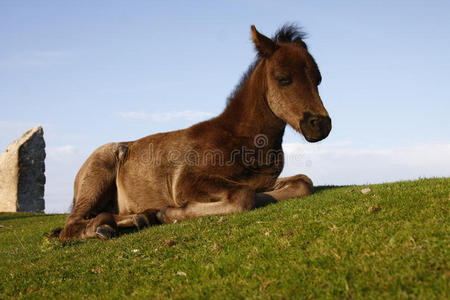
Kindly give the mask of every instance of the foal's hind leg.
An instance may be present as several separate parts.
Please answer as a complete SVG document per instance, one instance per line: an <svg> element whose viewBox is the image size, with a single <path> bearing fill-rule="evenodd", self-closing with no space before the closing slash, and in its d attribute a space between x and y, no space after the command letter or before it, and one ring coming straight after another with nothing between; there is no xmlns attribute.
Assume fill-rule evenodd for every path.
<svg viewBox="0 0 450 300"><path fill-rule="evenodd" d="M59 234L59 238L64 240L68 240L78 238L82 239L87 238L96 238L108 239L114 236L117 232L117 225L113 217L110 213L104 212L91 219L86 219L80 218L80 216L71 214L66 221L65 227L63 229Z"/></svg>
<svg viewBox="0 0 450 300"><path fill-rule="evenodd" d="M114 219L104 214L115 200L116 194L115 177L116 179L116 166L123 150L122 146L116 143L111 143L100 147L89 157L83 165L78 173L75 181L73 210L67 219L64 229L59 233L59 238L64 239L95 237L97 228L102 225L110 226L113 231L116 225Z"/></svg>
<svg viewBox="0 0 450 300"><path fill-rule="evenodd" d="M313 184L310 178L302 174L289 177L279 178L274 185L273 189L262 193L257 193L256 198L256 207L260 207L273 203L294 198L298 198L310 195L313 193Z"/></svg>
<svg viewBox="0 0 450 300"><path fill-rule="evenodd" d="M113 237L117 232L117 225L111 213L102 212L94 218L89 221L81 237L82 238L94 238L109 239Z"/></svg>

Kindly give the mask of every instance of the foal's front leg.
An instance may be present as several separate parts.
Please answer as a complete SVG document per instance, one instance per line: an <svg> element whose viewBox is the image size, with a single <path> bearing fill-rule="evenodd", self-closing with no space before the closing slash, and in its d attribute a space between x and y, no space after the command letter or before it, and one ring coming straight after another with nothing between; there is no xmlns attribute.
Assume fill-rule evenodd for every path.
<svg viewBox="0 0 450 300"><path fill-rule="evenodd" d="M188 201L184 207L169 207L157 213L158 220L162 223L172 223L183 220L213 215L224 215L251 209L254 208L255 202L255 192L248 187L240 184L236 185L225 180L221 181L216 179L209 185L211 194L218 195L223 195L220 197L214 197L214 199L207 199L211 195L201 196L206 194L196 191L188 198L196 200ZM222 186L223 190L219 192L218 190L218 186ZM201 186L205 187L204 181ZM215 202L207 202L211 200Z"/></svg>
<svg viewBox="0 0 450 300"><path fill-rule="evenodd" d="M189 199L196 199L188 202L185 206L179 208L173 207L169 207L164 210L157 213L158 220L162 223L173 223L178 221L212 215L224 215L251 209L284 200L310 195L313 191L313 185L311 180L306 175L299 175L288 177L278 179L271 190L263 193L256 193L247 186L241 184L233 183L227 180L217 178L211 181L207 181L197 182L197 186L209 187L210 194L220 194L225 195L217 201L207 203L208 199L201 196L201 191L197 191L191 192ZM202 198L202 202L198 201L199 198Z"/></svg>
<svg viewBox="0 0 450 300"><path fill-rule="evenodd" d="M310 195L313 193L313 184L310 178L303 174L299 174L294 176L281 178L278 179L271 190L261 193L256 193L256 202L255 206L260 207L265 206L269 204L294 198L298 198Z"/></svg>

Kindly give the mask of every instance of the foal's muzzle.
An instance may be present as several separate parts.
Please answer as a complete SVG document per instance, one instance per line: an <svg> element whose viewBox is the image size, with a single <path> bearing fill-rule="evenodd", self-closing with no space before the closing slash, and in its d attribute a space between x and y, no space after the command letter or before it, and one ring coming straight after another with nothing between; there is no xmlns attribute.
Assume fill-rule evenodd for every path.
<svg viewBox="0 0 450 300"><path fill-rule="evenodd" d="M327 137L331 130L331 120L328 116L314 115L305 112L303 118L300 122L300 127L305 138L309 142L316 142L321 140Z"/></svg>

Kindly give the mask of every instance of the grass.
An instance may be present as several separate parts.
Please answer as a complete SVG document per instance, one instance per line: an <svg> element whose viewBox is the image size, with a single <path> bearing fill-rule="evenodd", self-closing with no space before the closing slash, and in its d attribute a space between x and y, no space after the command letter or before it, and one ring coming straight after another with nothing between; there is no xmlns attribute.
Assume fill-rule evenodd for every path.
<svg viewBox="0 0 450 300"><path fill-rule="evenodd" d="M198 219L171 225L157 226L109 240L86 240L63 243L47 239L43 234L63 224L66 215L22 214L0 214L0 298L17 297L116 298L120 297L143 298L216 298L326 298L389 298L448 299L450 295L449 237L450 177L369 186L372 191L368 194L361 193L362 186L334 187L322 187L312 196L301 199L294 199L252 211L223 217L217 216Z"/></svg>

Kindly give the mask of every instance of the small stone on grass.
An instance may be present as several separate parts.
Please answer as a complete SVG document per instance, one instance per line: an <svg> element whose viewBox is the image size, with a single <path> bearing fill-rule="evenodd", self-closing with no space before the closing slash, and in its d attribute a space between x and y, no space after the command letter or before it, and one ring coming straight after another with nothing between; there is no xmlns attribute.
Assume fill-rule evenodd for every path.
<svg viewBox="0 0 450 300"><path fill-rule="evenodd" d="M369 194L371 191L371 189L369 188L363 188L361 191L362 194Z"/></svg>

